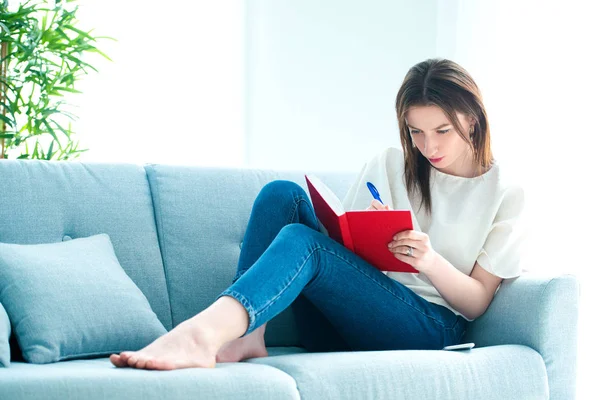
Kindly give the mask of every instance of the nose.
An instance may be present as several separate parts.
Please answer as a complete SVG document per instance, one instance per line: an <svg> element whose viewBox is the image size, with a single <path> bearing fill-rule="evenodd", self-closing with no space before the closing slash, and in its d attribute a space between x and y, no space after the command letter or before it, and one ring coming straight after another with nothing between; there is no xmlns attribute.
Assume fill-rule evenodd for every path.
<svg viewBox="0 0 600 400"><path fill-rule="evenodd" d="M436 141L432 138L425 138L424 147L423 151L426 156L426 157L431 158L437 153L437 148L438 146Z"/></svg>

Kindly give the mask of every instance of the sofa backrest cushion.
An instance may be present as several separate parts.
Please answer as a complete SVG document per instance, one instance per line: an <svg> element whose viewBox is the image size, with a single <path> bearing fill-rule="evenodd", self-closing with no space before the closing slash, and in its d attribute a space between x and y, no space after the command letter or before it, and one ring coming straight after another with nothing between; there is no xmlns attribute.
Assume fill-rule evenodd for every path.
<svg viewBox="0 0 600 400"><path fill-rule="evenodd" d="M242 242L254 201L263 186L276 179L285 179L298 183L308 192L303 172L184 166L146 165L155 208L159 237L171 303L174 327L209 306L222 291L230 285L236 271ZM299 344L292 312L290 307L270 321L265 337L266 346L291 346ZM306 171L318 176L342 199L355 177L352 173L323 173Z"/></svg>
<svg viewBox="0 0 600 400"><path fill-rule="evenodd" d="M0 181L2 185L0 192L0 242L24 244L53 243L105 233L109 235L119 262L124 270L147 298L153 310L167 330L172 328L170 309L162 260L158 243L152 200L144 167L132 164L26 160L2 160L0 164Z"/></svg>

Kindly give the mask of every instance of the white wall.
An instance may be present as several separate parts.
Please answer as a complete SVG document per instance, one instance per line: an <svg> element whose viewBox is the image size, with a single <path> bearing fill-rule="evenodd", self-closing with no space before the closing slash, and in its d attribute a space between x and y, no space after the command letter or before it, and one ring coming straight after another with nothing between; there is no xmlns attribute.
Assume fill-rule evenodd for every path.
<svg viewBox="0 0 600 400"><path fill-rule="evenodd" d="M199 1L173 0L168 3L156 0L134 1L102 0L81 2L78 17L83 27L94 27L97 34L117 38L118 42L102 42L98 45L113 59L113 63L96 60L100 73L87 76L80 87L86 94L72 98L80 106L76 112L80 118L74 125L84 146L91 150L82 156L81 160L119 161L139 163L152 162L183 164L241 166L243 162L244 134L244 65L243 48L245 24L244 1Z"/></svg>
<svg viewBox="0 0 600 400"><path fill-rule="evenodd" d="M600 77L597 70L600 29L597 20L600 10L598 2L578 1L526 1L480 2L439 0L448 11L439 25L456 26L454 45L438 48L438 54L455 60L470 71L483 91L484 99L491 121L494 153L508 171L517 175L525 187L530 228L529 249L523 260L526 267L540 272L576 274L581 285L577 383L579 399L592 398L597 389L595 383L599 351L596 345L596 329L595 316L600 305L596 290L600 277L597 230L600 223L600 196L597 189L600 147L600 128L595 118L599 110Z"/></svg>
<svg viewBox="0 0 600 400"><path fill-rule="evenodd" d="M248 166L293 169L358 170L367 158L384 147L400 144L395 110L395 96L409 67L434 54L436 49L436 1L388 1L308 0L304 1L288 0L275 1L254 0L247 2L246 66L247 88L246 160Z"/></svg>
<svg viewBox="0 0 600 400"><path fill-rule="evenodd" d="M436 1L351 1L239 0L194 2L174 0L166 7L156 0L122 2L108 0L82 2L78 15L83 27L94 27L96 33L118 38L118 42L101 42L99 46L113 58L113 64L94 57L100 72L85 78L79 86L85 95L73 97L79 119L73 124L83 145L91 150L81 156L83 160L167 163L303 169L308 159L314 169L357 170L366 158L383 147L400 143L394 107L396 93L409 67L435 53L437 36Z"/></svg>

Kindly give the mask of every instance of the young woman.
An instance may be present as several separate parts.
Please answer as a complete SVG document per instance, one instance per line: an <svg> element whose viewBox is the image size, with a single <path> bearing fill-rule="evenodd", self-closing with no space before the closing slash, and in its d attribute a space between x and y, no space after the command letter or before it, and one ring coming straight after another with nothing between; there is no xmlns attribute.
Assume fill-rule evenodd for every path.
<svg viewBox="0 0 600 400"><path fill-rule="evenodd" d="M216 362L234 362L253 357L268 356L264 341L266 323L290 305L293 309L302 343L309 351L393 350L398 349L437 349L460 343L468 323L485 312L503 279L520 276L519 254L524 197L522 189L507 180L492 156L488 121L479 90L470 75L455 62L433 58L420 63L410 69L397 95L396 106L402 148L388 148L365 164L343 201L345 209L411 209L415 230L399 232L390 238L389 251L418 270L418 274L390 272L383 273L322 232L308 196L297 183L280 180L265 185L255 201L244 238L237 271L232 284L206 309L139 351L110 355L114 366L152 369L170 369L194 367L214 367ZM366 180L376 185L386 205L372 199Z"/></svg>

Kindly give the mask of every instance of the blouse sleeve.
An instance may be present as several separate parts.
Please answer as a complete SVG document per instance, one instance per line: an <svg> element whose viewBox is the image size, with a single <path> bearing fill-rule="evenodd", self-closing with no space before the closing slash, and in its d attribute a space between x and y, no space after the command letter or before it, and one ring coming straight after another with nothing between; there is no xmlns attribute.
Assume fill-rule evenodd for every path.
<svg viewBox="0 0 600 400"><path fill-rule="evenodd" d="M507 279L516 277L520 275L522 271L522 267L520 261L524 243L526 238L526 232L524 220L524 192L522 188L517 186L508 188L501 202L482 249L481 249L477 258L478 264L484 269L492 274L501 278Z"/></svg>

